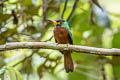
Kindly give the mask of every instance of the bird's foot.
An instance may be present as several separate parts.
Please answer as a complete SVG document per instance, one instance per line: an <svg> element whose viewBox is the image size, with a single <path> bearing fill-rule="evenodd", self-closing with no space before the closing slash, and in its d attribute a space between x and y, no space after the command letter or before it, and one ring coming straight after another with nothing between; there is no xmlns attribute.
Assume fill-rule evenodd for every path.
<svg viewBox="0 0 120 80"><path fill-rule="evenodd" d="M67 45L64 49L64 50L68 50L69 44L65 44Z"/></svg>

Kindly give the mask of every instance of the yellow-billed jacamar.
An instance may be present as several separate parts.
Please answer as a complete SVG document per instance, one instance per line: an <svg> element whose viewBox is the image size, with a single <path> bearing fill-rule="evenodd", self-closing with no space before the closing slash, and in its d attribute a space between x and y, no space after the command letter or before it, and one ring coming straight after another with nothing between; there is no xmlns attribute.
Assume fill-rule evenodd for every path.
<svg viewBox="0 0 120 80"><path fill-rule="evenodd" d="M68 22L65 20L60 20L62 19L58 20L52 21L55 26L54 31L54 33L55 41L60 44L73 44L72 35L72 34L69 27ZM64 65L67 73L68 72L73 72L74 67L73 64L72 58L71 55L71 51L62 51L62 54L64 54Z"/></svg>

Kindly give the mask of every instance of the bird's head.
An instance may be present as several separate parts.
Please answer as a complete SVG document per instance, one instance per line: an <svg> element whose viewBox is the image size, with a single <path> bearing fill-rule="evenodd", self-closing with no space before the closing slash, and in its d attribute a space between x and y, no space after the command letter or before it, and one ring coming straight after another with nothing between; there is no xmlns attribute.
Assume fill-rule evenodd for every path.
<svg viewBox="0 0 120 80"><path fill-rule="evenodd" d="M56 26L62 26L64 23L65 22L67 21L60 19L58 20L47 20L51 22Z"/></svg>

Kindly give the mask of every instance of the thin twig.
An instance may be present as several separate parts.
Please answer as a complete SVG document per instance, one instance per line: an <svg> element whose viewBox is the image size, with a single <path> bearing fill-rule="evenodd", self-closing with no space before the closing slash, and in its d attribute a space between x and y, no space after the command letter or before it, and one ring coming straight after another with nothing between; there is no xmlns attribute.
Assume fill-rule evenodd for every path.
<svg viewBox="0 0 120 80"><path fill-rule="evenodd" d="M104 11L102 7L100 5L98 1L99 0L90 0L90 1L100 8L103 12Z"/></svg>
<svg viewBox="0 0 120 80"><path fill-rule="evenodd" d="M42 5L43 13L42 11L43 20L43 24L46 20L46 14L47 8L47 4L46 0L42 0Z"/></svg>
<svg viewBox="0 0 120 80"><path fill-rule="evenodd" d="M21 63L25 61L29 58L33 56L33 52L31 55L26 57L22 60L12 66L14 67Z"/></svg>
<svg viewBox="0 0 120 80"><path fill-rule="evenodd" d="M77 4L79 0L75 0L75 1L70 14L67 19L67 21L69 21L72 15L76 8Z"/></svg>
<svg viewBox="0 0 120 80"><path fill-rule="evenodd" d="M20 61L13 65L14 67L21 63L26 61L28 59L32 57L34 53L38 51L39 50L33 50L32 54L26 57Z"/></svg>
<svg viewBox="0 0 120 80"><path fill-rule="evenodd" d="M16 14L15 10L12 10L13 22L13 24L18 24L18 16Z"/></svg>
<svg viewBox="0 0 120 80"><path fill-rule="evenodd" d="M102 68L101 69L103 80L106 80L106 76L104 66L104 64L102 64Z"/></svg>
<svg viewBox="0 0 120 80"><path fill-rule="evenodd" d="M92 1L90 0L89 4L90 2L90 22L91 24L95 24L94 20L93 7Z"/></svg>
<svg viewBox="0 0 120 80"><path fill-rule="evenodd" d="M66 11L66 7L67 7L68 0L65 0L64 8L61 15L61 19L63 19L65 11Z"/></svg>
<svg viewBox="0 0 120 80"><path fill-rule="evenodd" d="M98 48L85 46L73 45L63 44L59 44L48 42L13 42L11 43L7 43L3 45L0 45L0 51L5 51L17 49L50 49L63 51L66 50L67 51L80 52L88 54L100 55L111 56L120 56L120 49L112 48L113 49Z"/></svg>
<svg viewBox="0 0 120 80"><path fill-rule="evenodd" d="M42 0L42 10L43 8L42 17L43 17L42 20L42 24L43 26L40 38L40 42L42 38L48 29L49 25L48 27L47 15L47 11L48 7L47 0Z"/></svg>

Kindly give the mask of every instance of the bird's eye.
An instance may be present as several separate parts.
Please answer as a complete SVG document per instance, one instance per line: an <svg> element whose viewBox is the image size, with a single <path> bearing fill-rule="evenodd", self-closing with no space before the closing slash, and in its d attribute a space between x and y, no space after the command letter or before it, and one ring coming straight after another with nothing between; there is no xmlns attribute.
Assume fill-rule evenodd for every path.
<svg viewBox="0 0 120 80"><path fill-rule="evenodd" d="M60 22L57 22L57 24L60 24Z"/></svg>

